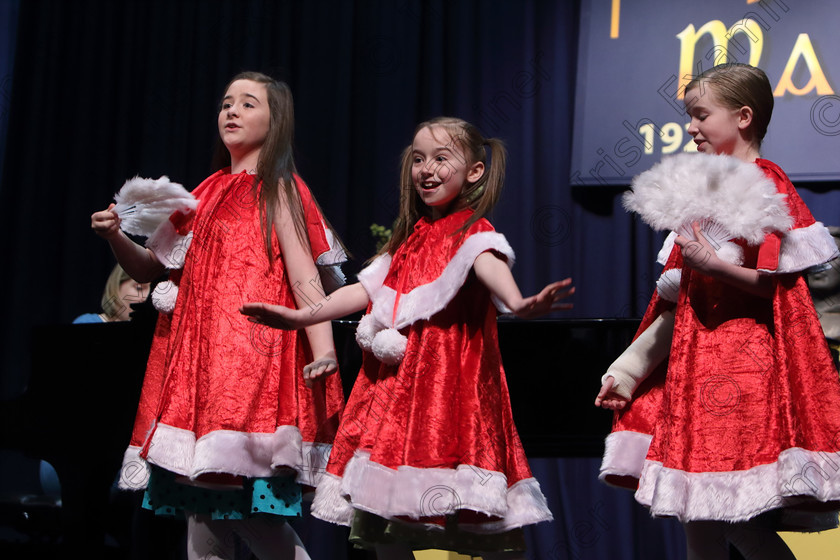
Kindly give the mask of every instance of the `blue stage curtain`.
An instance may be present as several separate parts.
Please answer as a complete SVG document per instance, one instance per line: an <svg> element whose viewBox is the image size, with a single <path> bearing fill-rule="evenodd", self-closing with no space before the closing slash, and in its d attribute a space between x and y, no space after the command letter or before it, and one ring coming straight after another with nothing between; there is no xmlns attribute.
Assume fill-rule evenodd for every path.
<svg viewBox="0 0 840 560"><path fill-rule="evenodd" d="M685 558L685 540L682 526L674 519L653 519L633 498L632 492L610 487L597 480L600 458L583 457L579 458L529 458L531 467L545 494L555 521L530 527L525 531L528 542L528 558L535 560L677 560Z"/></svg>
<svg viewBox="0 0 840 560"><path fill-rule="evenodd" d="M2 173L5 151L7 127L10 107L15 48L16 43L19 6L20 0L0 0L0 178ZM0 192L3 188L2 181L0 183Z"/></svg>

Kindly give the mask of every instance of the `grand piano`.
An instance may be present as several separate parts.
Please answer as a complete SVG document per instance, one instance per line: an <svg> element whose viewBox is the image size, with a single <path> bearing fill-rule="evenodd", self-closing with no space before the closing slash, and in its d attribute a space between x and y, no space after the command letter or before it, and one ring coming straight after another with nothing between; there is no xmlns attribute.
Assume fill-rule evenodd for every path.
<svg viewBox="0 0 840 560"><path fill-rule="evenodd" d="M155 314L141 308L130 322L122 323L38 326L31 332L31 369L27 390L21 398L2 403L0 410L0 447L19 450L34 458L47 460L56 468L62 485L61 530L62 549L92 557L92 551L100 550L109 520L109 498L131 430L154 326ZM604 369L631 341L639 322L632 319L558 320L527 321L499 319L499 338L516 422L527 453L533 457L600 456L612 415L592 406ZM356 321L334 321L333 325L345 392L349 394L361 362L361 353L354 339Z"/></svg>

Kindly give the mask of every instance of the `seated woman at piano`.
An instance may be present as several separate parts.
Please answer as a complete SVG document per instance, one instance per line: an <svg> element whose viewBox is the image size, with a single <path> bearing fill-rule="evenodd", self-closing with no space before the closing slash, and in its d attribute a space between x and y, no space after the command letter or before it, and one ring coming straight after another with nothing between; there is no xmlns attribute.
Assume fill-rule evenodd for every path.
<svg viewBox="0 0 840 560"><path fill-rule="evenodd" d="M136 282L124 271L120 265L116 264L109 275L104 288L101 300L101 313L85 313L75 318L73 324L88 323L102 323L118 321L129 321L131 311L131 304L144 302L149 295L150 283Z"/></svg>

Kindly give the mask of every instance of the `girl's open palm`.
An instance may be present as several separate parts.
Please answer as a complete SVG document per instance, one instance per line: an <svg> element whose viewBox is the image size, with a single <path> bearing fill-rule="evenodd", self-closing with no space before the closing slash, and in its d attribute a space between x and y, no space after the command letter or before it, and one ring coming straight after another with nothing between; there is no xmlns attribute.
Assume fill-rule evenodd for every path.
<svg viewBox="0 0 840 560"><path fill-rule="evenodd" d="M600 391L595 400L595 406L613 410L622 410L628 401L626 398L616 394L611 391L613 385L615 380L612 376L608 376L605 380Z"/></svg>
<svg viewBox="0 0 840 560"><path fill-rule="evenodd" d="M297 330L302 328L307 325L301 321L301 310L289 308L283 306L264 303L245 303L240 309L240 313L247 316L249 321L265 325L273 328L285 330Z"/></svg>
<svg viewBox="0 0 840 560"><path fill-rule="evenodd" d="M570 303L560 303L560 301L574 294L575 288L571 286L572 282L571 277L566 279L556 282L550 284L545 287L537 294L523 299L520 306L516 309L512 309L514 315L520 318L527 319L539 317L554 311L571 309L574 305Z"/></svg>
<svg viewBox="0 0 840 560"><path fill-rule="evenodd" d="M338 371L338 366L337 359L334 352L328 355L315 360L304 367L303 372L304 379L307 387L311 387L315 381L333 374Z"/></svg>

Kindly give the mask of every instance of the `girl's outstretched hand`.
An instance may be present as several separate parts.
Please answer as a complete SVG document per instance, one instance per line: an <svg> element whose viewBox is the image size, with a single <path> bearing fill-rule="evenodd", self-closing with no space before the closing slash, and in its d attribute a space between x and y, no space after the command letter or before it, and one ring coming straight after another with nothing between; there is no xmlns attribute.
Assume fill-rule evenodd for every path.
<svg viewBox="0 0 840 560"><path fill-rule="evenodd" d="M304 379L307 387L311 387L314 383L322 378L333 374L338 371L338 364L335 352L329 352L328 354L315 360L304 367L303 372Z"/></svg>
<svg viewBox="0 0 840 560"><path fill-rule="evenodd" d="M91 219L91 226L95 233L103 238L108 239L120 232L120 217L112 210L116 204L111 203L107 209L92 214Z"/></svg>
<svg viewBox="0 0 840 560"><path fill-rule="evenodd" d="M602 407L606 409L617 410L622 410L629 400L615 393L611 392L611 390L615 380L613 376L607 376L595 400L595 406Z"/></svg>
<svg viewBox="0 0 840 560"><path fill-rule="evenodd" d="M572 309L573 304L569 303L558 303L562 300L574 294L575 289L572 285L572 278L566 278L566 279L550 284L543 288L538 294L522 299L520 303L517 307L512 309L513 314L520 318L527 319L539 317L553 311Z"/></svg>
<svg viewBox="0 0 840 560"><path fill-rule="evenodd" d="M297 330L309 325L303 322L303 314L306 310L294 309L278 305L263 303L245 303L240 309L240 313L247 316L249 321L278 329L287 330Z"/></svg>

